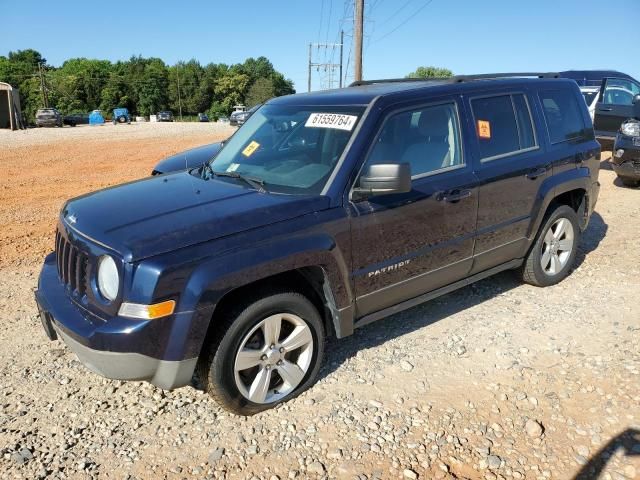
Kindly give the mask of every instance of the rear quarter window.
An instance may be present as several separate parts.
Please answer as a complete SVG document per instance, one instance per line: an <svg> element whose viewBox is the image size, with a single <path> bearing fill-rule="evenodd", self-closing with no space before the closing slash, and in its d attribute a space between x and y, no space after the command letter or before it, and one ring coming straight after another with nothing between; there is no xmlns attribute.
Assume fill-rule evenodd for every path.
<svg viewBox="0 0 640 480"><path fill-rule="evenodd" d="M542 91L538 93L542 105L550 141L553 144L564 142L581 138L585 136L586 128L582 114L581 107L576 96L572 90L567 89L552 90Z"/></svg>

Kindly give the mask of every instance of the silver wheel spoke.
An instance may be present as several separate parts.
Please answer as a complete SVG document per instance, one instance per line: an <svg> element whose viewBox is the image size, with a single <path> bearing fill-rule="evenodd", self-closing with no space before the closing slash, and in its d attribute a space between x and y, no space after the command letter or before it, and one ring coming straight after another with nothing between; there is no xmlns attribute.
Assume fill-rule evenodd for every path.
<svg viewBox="0 0 640 480"><path fill-rule="evenodd" d="M272 345L278 343L281 328L282 316L280 315L274 315L265 319L263 325L263 330L265 341L267 346Z"/></svg>
<svg viewBox="0 0 640 480"><path fill-rule="evenodd" d="M285 351L290 352L301 347L308 345L312 340L312 336L310 330L307 326L297 326L285 340L281 344L282 347L284 347Z"/></svg>
<svg viewBox="0 0 640 480"><path fill-rule="evenodd" d="M563 252L569 252L572 250L573 246L573 240L566 238L568 239L560 240L559 243L559 250Z"/></svg>
<svg viewBox="0 0 640 480"><path fill-rule="evenodd" d="M552 254L551 257L550 269L549 270L551 274L555 274L559 271L561 267L560 265L560 261L557 255L558 254Z"/></svg>
<svg viewBox="0 0 640 480"><path fill-rule="evenodd" d="M266 368L262 368L258 373L253 381L249 390L249 399L256 403L264 403L268 393L271 379L271 370L267 370Z"/></svg>
<svg viewBox="0 0 640 480"><path fill-rule="evenodd" d="M284 360L282 365L277 367L279 373L283 380L287 383L292 387L296 387L302 380L305 372L296 364L288 361Z"/></svg>
<svg viewBox="0 0 640 480"><path fill-rule="evenodd" d="M549 250L550 249L545 249L545 250L542 255L541 262L541 264L543 268L543 270L547 270L551 258L551 254Z"/></svg>
<svg viewBox="0 0 640 480"><path fill-rule="evenodd" d="M550 245L553 239L554 234L551 227L550 227L545 235L544 242L545 245Z"/></svg>
<svg viewBox="0 0 640 480"><path fill-rule="evenodd" d="M238 371L246 370L260 364L261 360L262 352L258 350L250 349L242 349L238 354L236 359L235 368Z"/></svg>
<svg viewBox="0 0 640 480"><path fill-rule="evenodd" d="M553 236L558 240L562 238L567 232L567 224L569 224L568 220L564 219L566 218L562 218L558 220Z"/></svg>

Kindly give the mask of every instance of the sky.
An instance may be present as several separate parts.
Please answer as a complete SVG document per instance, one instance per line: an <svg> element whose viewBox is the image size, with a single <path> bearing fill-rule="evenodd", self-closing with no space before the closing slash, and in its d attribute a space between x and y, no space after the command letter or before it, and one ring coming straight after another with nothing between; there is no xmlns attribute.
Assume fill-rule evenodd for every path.
<svg viewBox="0 0 640 480"><path fill-rule="evenodd" d="M204 65L210 62L231 64L242 62L249 57L265 56L288 78L292 79L298 92L306 91L309 42L337 43L341 27L345 32L344 59L347 82L353 81L353 0L235 0L183 1L113 0L103 2L67 0L60 2L0 0L2 15L0 34L0 55L7 55L9 51L30 48L37 50L54 66L59 66L65 59L77 57L123 60L135 55L159 57L169 64L194 58ZM640 26L640 0L450 0L365 0L365 31L363 73L364 79L402 77L420 66L434 66L448 68L457 74L580 69L610 69L622 71L640 79ZM339 52L313 47L313 62L339 62ZM313 71L312 89L328 88L328 73ZM338 77L336 69L334 87Z"/></svg>

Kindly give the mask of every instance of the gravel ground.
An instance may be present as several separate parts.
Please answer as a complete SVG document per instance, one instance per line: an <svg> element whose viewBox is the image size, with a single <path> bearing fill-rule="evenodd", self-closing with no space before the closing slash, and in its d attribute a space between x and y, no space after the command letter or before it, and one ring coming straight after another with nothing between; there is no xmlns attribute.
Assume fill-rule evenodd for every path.
<svg viewBox="0 0 640 480"><path fill-rule="evenodd" d="M640 478L640 317L636 307L640 281L640 191L620 187L610 169L601 171L602 192L593 220L581 243L577 269L562 283L544 290L521 284L511 272L504 273L366 327L347 339L328 342L326 361L317 384L300 397L276 409L249 418L234 416L220 409L196 384L169 393L144 383L108 381L88 372L62 344L46 341L31 296L37 277L36 263L10 264L0 268L0 315L4 328L0 332L0 478L109 478L126 479L241 478L258 479L347 478L351 479L402 478L537 479L600 478L618 480ZM39 256L39 249L27 251L26 256Z"/></svg>
<svg viewBox="0 0 640 480"><path fill-rule="evenodd" d="M80 125L76 127L50 128L32 128L20 131L12 131L5 129L0 129L0 148L13 148L21 146L28 146L49 144L64 141L82 142L98 140L108 141L119 140L152 139L187 137L191 136L225 134L232 128L228 123L219 122L201 123L197 122L149 123L140 123L134 122L130 124L116 125L109 123L99 126Z"/></svg>

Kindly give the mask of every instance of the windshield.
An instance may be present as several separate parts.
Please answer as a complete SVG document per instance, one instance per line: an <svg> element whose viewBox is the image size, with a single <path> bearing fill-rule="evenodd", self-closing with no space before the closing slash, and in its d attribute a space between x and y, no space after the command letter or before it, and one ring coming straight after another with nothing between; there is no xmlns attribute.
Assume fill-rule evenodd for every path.
<svg viewBox="0 0 640 480"><path fill-rule="evenodd" d="M210 164L214 172L232 172L264 181L266 190L282 193L313 194L320 193L342 154L364 110L360 107L317 107L265 105L254 113L246 122L228 141Z"/></svg>

